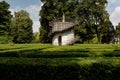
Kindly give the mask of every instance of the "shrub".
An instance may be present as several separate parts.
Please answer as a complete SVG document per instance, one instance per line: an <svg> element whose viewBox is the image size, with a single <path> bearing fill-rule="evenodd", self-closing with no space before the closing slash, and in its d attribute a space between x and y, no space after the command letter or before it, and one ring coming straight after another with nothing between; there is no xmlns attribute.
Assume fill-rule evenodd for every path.
<svg viewBox="0 0 120 80"><path fill-rule="evenodd" d="M0 44L5 44L12 43L12 37L4 36L0 36Z"/></svg>

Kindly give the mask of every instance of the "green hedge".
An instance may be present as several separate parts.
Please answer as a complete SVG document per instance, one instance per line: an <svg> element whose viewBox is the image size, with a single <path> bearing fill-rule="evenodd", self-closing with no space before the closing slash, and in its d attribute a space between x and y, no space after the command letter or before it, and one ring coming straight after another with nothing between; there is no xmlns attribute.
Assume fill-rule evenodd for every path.
<svg viewBox="0 0 120 80"><path fill-rule="evenodd" d="M19 57L38 58L42 57L47 58L54 58L58 57L57 58L61 57L65 58L63 57L120 57L120 46L118 45L108 45L102 44L104 45L93 44L95 45L91 44L93 45L89 44L90 45L86 44L82 45L83 44L77 44L73 46L53 46L50 44L8 44L10 45L5 44L4 45L0 45L0 57Z"/></svg>
<svg viewBox="0 0 120 80"><path fill-rule="evenodd" d="M14 50L10 49L12 50L0 51L0 57L21 57L36 58L40 58L40 57L44 58L42 57L47 58L55 58L64 57L62 58L67 57L120 57L120 50L108 51L102 51L102 52L98 50L98 53L96 50L96 52L82 49L80 50L72 50L58 51L43 51L41 50L45 48L37 49L24 49L18 48L20 49L16 48L16 50Z"/></svg>
<svg viewBox="0 0 120 80"><path fill-rule="evenodd" d="M120 75L119 77L120 71L120 58L85 58L64 58L66 59L58 58L51 59L47 58L0 58L0 80L120 80Z"/></svg>
<svg viewBox="0 0 120 80"><path fill-rule="evenodd" d="M0 57L24 57L35 58L40 57L44 58L42 57L46 58L50 58L63 57L86 57L91 56L88 54L91 54L87 51L48 51L34 50L17 50L15 51L1 51L0 53Z"/></svg>

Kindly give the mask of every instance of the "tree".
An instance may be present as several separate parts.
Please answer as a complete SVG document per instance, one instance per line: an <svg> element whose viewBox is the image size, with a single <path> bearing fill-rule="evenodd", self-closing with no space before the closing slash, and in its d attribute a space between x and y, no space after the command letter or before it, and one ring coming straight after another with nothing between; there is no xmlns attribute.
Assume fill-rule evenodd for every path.
<svg viewBox="0 0 120 80"><path fill-rule="evenodd" d="M9 10L10 5L4 1L1 1L0 4L0 15L3 15L1 16L0 17L0 36L3 35L8 35L10 31L10 25L12 16L10 11Z"/></svg>
<svg viewBox="0 0 120 80"><path fill-rule="evenodd" d="M119 21L118 25L115 26L116 28L113 40L115 44L119 44L120 40L120 23Z"/></svg>
<svg viewBox="0 0 120 80"><path fill-rule="evenodd" d="M93 2L94 6L92 7L93 11L92 14L93 12L94 23L96 24L94 25L95 31L96 35L97 33L98 42L101 43L101 36L103 29L102 31L103 27L106 27L102 24L104 24L105 20L104 14L108 15L106 13L108 12L105 13L106 10L105 10L107 2L107 0L95 0L97 1ZM107 18L108 18L108 17L107 16Z"/></svg>
<svg viewBox="0 0 120 80"><path fill-rule="evenodd" d="M116 27L116 35L120 35L120 21Z"/></svg>
<svg viewBox="0 0 120 80"><path fill-rule="evenodd" d="M41 25L40 30L40 42L45 43L50 42L50 39L48 39L48 35L50 31L50 28L49 23L53 17L55 15L51 14L53 9L53 5L52 0L41 0L44 4L42 7L42 8L39 15L41 16L40 21Z"/></svg>
<svg viewBox="0 0 120 80"><path fill-rule="evenodd" d="M10 5L6 2L5 1L1 1L0 4L0 43L6 43L11 42L11 38L10 33L11 30L10 29L11 20L12 16L10 11L9 10Z"/></svg>
<svg viewBox="0 0 120 80"><path fill-rule="evenodd" d="M12 32L13 40L14 43L30 43L32 40L33 33L32 28L33 23L29 16L29 13L25 12L27 11L22 10L21 11L15 12L15 17L13 17L12 22L11 28Z"/></svg>
<svg viewBox="0 0 120 80"><path fill-rule="evenodd" d="M64 22L67 20L72 19L74 20L76 15L74 11L76 7L77 3L78 5L78 0L56 0L55 4L56 2L55 9L56 7L55 11L55 15L56 13L55 18L58 19L56 18L61 18L61 21Z"/></svg>
<svg viewBox="0 0 120 80"><path fill-rule="evenodd" d="M90 37L87 39L91 39L89 38L94 37L90 35L92 34L93 35L96 35L98 39L98 42L101 43L101 39L102 41L101 37L103 34L104 32L105 34L105 30L109 31L111 27L113 30L113 25L111 23L109 19L109 15L106 10L106 8L105 10L107 4L107 0L84 0L80 1L80 2L78 6L78 8L76 8L76 11L78 12L76 12L78 16L78 21L81 23L79 24L84 26L81 26L85 28L83 29L86 29L86 36ZM109 27L107 24L106 26L106 22L108 24L109 22Z"/></svg>
<svg viewBox="0 0 120 80"><path fill-rule="evenodd" d="M79 21L79 26L76 26L75 28L75 32L82 38L82 42L86 40L88 41L96 36L98 38L98 42L101 43L102 37L103 34L107 31L107 35L109 31L109 30L113 30L113 26L110 21L109 19L109 15L106 10L107 0L43 0L41 1L45 4L42 6L42 10L40 12L40 16L41 16L40 20L41 24L40 34L40 38L43 42L48 40L50 39L48 35L50 33L51 29L51 27L49 25L50 22L56 20L54 21L59 20L63 22L67 21L71 19L73 20L71 21L76 21L76 19L78 23ZM105 29L106 29L108 30L104 30Z"/></svg>
<svg viewBox="0 0 120 80"><path fill-rule="evenodd" d="M67 20L74 19L75 17L74 9L77 7L75 7L77 3L78 0L41 0L44 4L42 7L41 11L40 12L40 17L41 15L40 21L41 25L40 32L40 41L43 42L50 42L51 40L51 38L49 36L50 30L51 32L51 27L49 25L50 22L55 20L59 20L65 22L66 18Z"/></svg>
<svg viewBox="0 0 120 80"><path fill-rule="evenodd" d="M103 17L103 24L101 26L101 33L100 31L101 35L101 43L111 43L112 40L114 36L115 32L114 26L113 25L109 19L109 14L106 12L104 12L102 19Z"/></svg>

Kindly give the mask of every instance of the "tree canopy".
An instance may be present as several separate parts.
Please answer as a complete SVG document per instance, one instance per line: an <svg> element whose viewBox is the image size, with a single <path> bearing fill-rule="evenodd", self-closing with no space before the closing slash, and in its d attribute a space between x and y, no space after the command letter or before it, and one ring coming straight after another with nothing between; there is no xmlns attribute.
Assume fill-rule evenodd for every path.
<svg viewBox="0 0 120 80"><path fill-rule="evenodd" d="M13 17L11 27L13 39L14 44L15 43L30 43L32 40L33 32L32 27L33 23L29 16L28 12L27 12L23 10L20 11L16 12L15 13L15 17Z"/></svg>
<svg viewBox="0 0 120 80"><path fill-rule="evenodd" d="M12 17L11 12L9 10L10 5L5 1L1 1L0 4L0 36L4 36L9 34L10 30L11 19Z"/></svg>
<svg viewBox="0 0 120 80"><path fill-rule="evenodd" d="M41 42L50 42L50 39L48 35L50 33L51 29L51 27L49 25L50 21L57 20L59 20L65 22L65 20L75 19L73 18L75 18L75 14L74 11L76 7L78 0L41 0L44 4L42 7L41 11L40 12L40 17L41 15L40 21L41 25L40 32L40 38Z"/></svg>
<svg viewBox="0 0 120 80"><path fill-rule="evenodd" d="M116 27L116 35L120 35L120 21Z"/></svg>
<svg viewBox="0 0 120 80"><path fill-rule="evenodd" d="M103 36L105 32L106 33L110 32L111 29L114 30L113 26L110 20L109 19L109 15L107 11L106 12L107 0L84 0L80 2L76 11L77 11L78 21L79 21L81 26L79 26L79 27L83 26L82 27L87 30L84 31L86 31L84 36L85 36L89 37L87 38L90 39L91 35L92 34L96 35L98 39L98 42L101 43L102 38L101 40L102 34ZM77 28L80 29L82 28Z"/></svg>
<svg viewBox="0 0 120 80"><path fill-rule="evenodd" d="M58 20L63 22L68 21L70 20L79 22L79 26L76 26L75 28L76 34L80 36L82 40L88 40L94 38L96 36L98 40L98 41L100 44L102 40L102 36L105 34L110 34L114 29L112 24L110 20L109 19L109 15L107 11L106 12L107 0L42 0L42 1L44 4L41 9L40 14L41 18L40 19L41 25L40 34L41 42L48 42L45 40L49 40L50 39L48 35L50 33L51 29L50 25L49 27L49 22L53 21L57 21Z"/></svg>

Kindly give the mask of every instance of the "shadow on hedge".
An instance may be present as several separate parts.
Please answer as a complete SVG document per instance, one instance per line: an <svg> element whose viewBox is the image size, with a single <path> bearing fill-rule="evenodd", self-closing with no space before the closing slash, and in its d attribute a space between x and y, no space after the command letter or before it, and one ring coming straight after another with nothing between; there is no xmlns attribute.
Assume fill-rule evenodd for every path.
<svg viewBox="0 0 120 80"><path fill-rule="evenodd" d="M82 49L76 50L78 49L74 50L69 50L55 51L42 51L45 49L52 48L50 47L45 47L47 48L35 49L22 50L10 51L0 52L0 57L21 57L36 58L61 58L76 57L120 57L120 50L118 50L118 49L111 52L104 51L99 53L94 52L94 50L92 53L91 49Z"/></svg>
<svg viewBox="0 0 120 80"><path fill-rule="evenodd" d="M87 50L82 49L80 50L70 50L56 51L43 51L41 50L47 49L49 48L43 48L41 49L37 49L33 50L35 49L31 50L20 50L12 51L0 52L0 57L22 57L37 58L61 58L64 57L62 58L67 57L89 57L90 52Z"/></svg>
<svg viewBox="0 0 120 80"><path fill-rule="evenodd" d="M120 50L117 49L111 52L105 53L104 52L103 56L108 57L120 57Z"/></svg>
<svg viewBox="0 0 120 80"><path fill-rule="evenodd" d="M120 80L120 75L119 77L120 71L120 65L119 65L115 67L110 64L107 64L103 62L98 62L100 63L93 63L90 65L79 65L76 63L75 63L71 65L61 65L57 66L43 65L24 64L23 65L15 64L0 64L0 80Z"/></svg>

